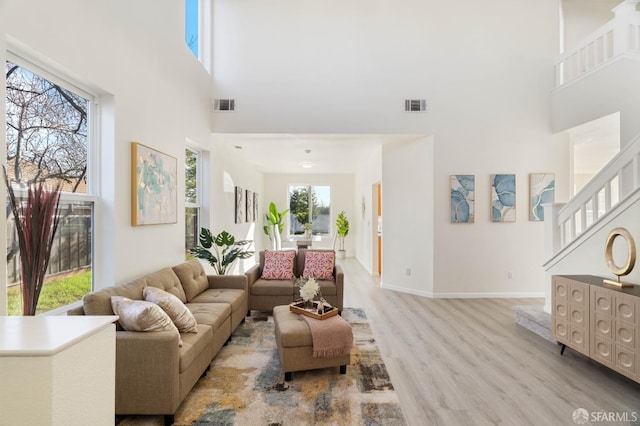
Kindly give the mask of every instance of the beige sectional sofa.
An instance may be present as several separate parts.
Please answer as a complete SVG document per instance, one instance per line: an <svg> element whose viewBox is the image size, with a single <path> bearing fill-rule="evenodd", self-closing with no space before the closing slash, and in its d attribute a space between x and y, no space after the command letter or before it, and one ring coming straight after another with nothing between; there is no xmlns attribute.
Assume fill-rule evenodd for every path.
<svg viewBox="0 0 640 426"><path fill-rule="evenodd" d="M259 263L245 273L248 279L249 293L249 310L267 311L271 312L275 306L289 304L299 298L299 289L295 284L295 280L266 280L261 278L265 263L265 254L263 250L259 254ZM344 273L340 265L335 264L333 271L333 280L318 280L323 297L333 306L337 307L341 313L343 305ZM295 257L293 273L295 277L300 277L304 270L306 253L310 251L323 251L312 249L299 249Z"/></svg>
<svg viewBox="0 0 640 426"><path fill-rule="evenodd" d="M229 338L234 329L243 321L248 309L248 288L246 275L227 276L207 275L199 261L194 260L148 274L132 282L99 290L84 296L82 307L70 311L69 315L114 315L111 305L111 296L122 296L135 300L143 300L143 290L145 286L157 287L178 297L193 314L197 322L197 333L179 333L183 344L179 348L178 333L166 331L154 332L123 331L119 326L116 335L116 392L115 409L116 415L145 414L165 415L165 423L171 424L176 410L197 381L207 370L212 360Z"/></svg>

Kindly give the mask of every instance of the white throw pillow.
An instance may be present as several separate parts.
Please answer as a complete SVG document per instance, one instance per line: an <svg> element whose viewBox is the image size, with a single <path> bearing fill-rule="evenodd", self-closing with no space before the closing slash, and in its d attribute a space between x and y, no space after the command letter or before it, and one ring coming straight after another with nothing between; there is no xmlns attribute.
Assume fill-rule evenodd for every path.
<svg viewBox="0 0 640 426"><path fill-rule="evenodd" d="M139 331L143 332L150 331L174 331L178 336L179 342L179 346L182 346L182 341L178 330L171 320L167 313L162 310L158 305L150 302L139 300L133 300L120 296L111 296L111 303L114 313L119 316L119 322L125 331Z"/></svg>
<svg viewBox="0 0 640 426"><path fill-rule="evenodd" d="M145 300L156 304L162 308L167 313L174 324L180 332L190 332L197 333L197 323L195 318L191 312L178 297L159 288L149 286L145 286L143 290L143 296Z"/></svg>

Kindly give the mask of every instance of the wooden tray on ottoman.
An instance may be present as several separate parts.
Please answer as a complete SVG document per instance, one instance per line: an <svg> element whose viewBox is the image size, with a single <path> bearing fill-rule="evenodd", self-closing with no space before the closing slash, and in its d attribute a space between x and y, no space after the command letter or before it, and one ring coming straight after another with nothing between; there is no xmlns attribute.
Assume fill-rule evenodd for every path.
<svg viewBox="0 0 640 426"><path fill-rule="evenodd" d="M317 319L322 320L332 317L338 314L338 308L334 307L328 308L325 307L325 311L322 315L317 313L318 304L322 302L315 301L313 302L314 306L314 310L308 310L304 308L304 302L300 301L301 302L294 302L289 305L291 311L295 313L304 315L313 318Z"/></svg>

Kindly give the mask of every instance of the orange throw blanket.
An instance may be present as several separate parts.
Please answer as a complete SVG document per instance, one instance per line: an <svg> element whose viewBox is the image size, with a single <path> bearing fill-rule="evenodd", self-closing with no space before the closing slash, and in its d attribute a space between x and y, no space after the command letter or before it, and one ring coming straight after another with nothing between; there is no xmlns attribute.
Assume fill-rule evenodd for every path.
<svg viewBox="0 0 640 426"><path fill-rule="evenodd" d="M316 319L302 315L301 316L307 323L311 331L313 346L313 357L333 358L349 354L353 346L353 333L350 325L340 316L335 316L322 320Z"/></svg>

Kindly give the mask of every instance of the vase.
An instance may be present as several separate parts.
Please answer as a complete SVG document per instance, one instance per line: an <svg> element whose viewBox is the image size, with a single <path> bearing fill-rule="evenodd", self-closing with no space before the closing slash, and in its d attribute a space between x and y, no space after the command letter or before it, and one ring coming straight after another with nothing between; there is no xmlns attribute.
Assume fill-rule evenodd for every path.
<svg viewBox="0 0 640 426"><path fill-rule="evenodd" d="M314 304L312 299L308 300L305 300L304 303L304 309L309 310L314 310Z"/></svg>
<svg viewBox="0 0 640 426"><path fill-rule="evenodd" d="M278 225L275 225L273 229L274 239L274 250L280 250L281 248L281 237L279 232Z"/></svg>

